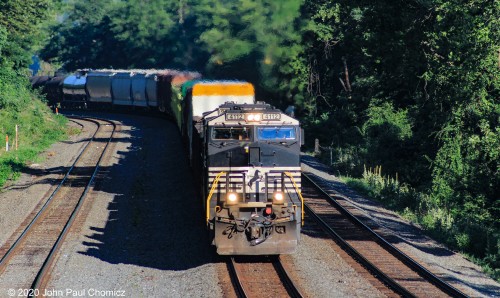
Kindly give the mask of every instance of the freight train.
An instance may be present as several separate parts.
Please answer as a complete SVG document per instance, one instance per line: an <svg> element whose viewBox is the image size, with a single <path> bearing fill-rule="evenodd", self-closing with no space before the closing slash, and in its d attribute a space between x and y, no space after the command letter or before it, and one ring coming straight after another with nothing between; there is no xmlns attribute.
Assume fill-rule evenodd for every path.
<svg viewBox="0 0 500 298"><path fill-rule="evenodd" d="M32 86L41 90L46 96L49 106L64 108L78 108L109 109L115 107L141 107L166 112L172 93L172 88L179 88L181 84L187 81L202 78L198 72L185 72L167 69L161 70L152 69L146 70L141 69L129 70L99 69L101 70L80 70L71 75L43 76L35 76L30 79Z"/></svg>
<svg viewBox="0 0 500 298"><path fill-rule="evenodd" d="M300 148L304 140L299 121L266 103L256 101L253 84L239 81L213 81L201 80L198 73L170 71L120 71L100 70L81 72L63 79L45 78L32 79L32 85L44 87L50 104L86 108L97 108L119 106L148 107L171 115L180 131L188 159L194 173L195 181L203 202L204 220L210 233L210 238L219 255L270 255L294 253L300 238L300 230L303 223L303 200L300 193L301 183ZM59 91L47 88L59 86ZM53 85L45 86L54 80Z"/></svg>

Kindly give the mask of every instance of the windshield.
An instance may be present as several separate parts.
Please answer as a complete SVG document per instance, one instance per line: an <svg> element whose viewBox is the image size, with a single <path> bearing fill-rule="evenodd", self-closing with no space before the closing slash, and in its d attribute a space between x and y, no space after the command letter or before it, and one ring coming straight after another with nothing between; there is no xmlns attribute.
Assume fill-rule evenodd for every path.
<svg viewBox="0 0 500 298"><path fill-rule="evenodd" d="M295 128L293 127L258 127L257 130L258 139L261 140L292 140L296 139L296 135Z"/></svg>
<svg viewBox="0 0 500 298"><path fill-rule="evenodd" d="M222 128L213 128L212 133L212 139L215 140L250 140L251 134L251 129L248 127L224 127Z"/></svg>

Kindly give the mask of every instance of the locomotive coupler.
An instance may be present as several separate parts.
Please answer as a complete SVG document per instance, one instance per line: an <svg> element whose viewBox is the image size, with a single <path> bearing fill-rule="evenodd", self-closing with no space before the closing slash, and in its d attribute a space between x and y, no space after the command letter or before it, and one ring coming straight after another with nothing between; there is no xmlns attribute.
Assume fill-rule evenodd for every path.
<svg viewBox="0 0 500 298"><path fill-rule="evenodd" d="M254 216L249 219L240 219L236 220L227 218L219 218L219 221L229 224L221 234L226 235L229 240L236 234L240 233L244 233L247 240L251 246L255 246L260 244L270 238L277 223L289 222L290 218L279 220L277 221L266 218L259 216ZM280 229L276 231L281 234L285 233L284 227L279 227Z"/></svg>
<svg viewBox="0 0 500 298"><path fill-rule="evenodd" d="M268 239L272 232L272 222L268 220L265 220L261 222L254 219L250 219L245 230L246 236L249 241L251 246L255 246L263 242Z"/></svg>

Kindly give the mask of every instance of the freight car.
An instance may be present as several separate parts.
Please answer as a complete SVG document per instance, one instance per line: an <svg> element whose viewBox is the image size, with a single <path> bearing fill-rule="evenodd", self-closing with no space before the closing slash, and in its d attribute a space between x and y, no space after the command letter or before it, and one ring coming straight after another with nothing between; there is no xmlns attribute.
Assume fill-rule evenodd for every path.
<svg viewBox="0 0 500 298"><path fill-rule="evenodd" d="M62 98L58 103L64 107L77 108L79 107L84 108L88 107L87 106L87 93L85 88L86 82L86 72L80 71L76 73L68 76L64 78L62 86Z"/></svg>
<svg viewBox="0 0 500 298"><path fill-rule="evenodd" d="M47 103L50 107L56 107L63 97L62 84L65 77L63 76L36 76L30 78L30 82L33 88L40 89L41 93L46 95Z"/></svg>
<svg viewBox="0 0 500 298"><path fill-rule="evenodd" d="M80 70L71 75L51 77L32 77L30 80L34 88L42 88L42 92L45 93L51 107L74 108L110 109L114 107L137 107L148 108L165 112L170 106L171 88L176 86L180 89L180 84L189 80L201 78L201 74L194 72L185 72L166 69L162 70L150 69L146 70L142 69L130 70L101 69L99 70Z"/></svg>
<svg viewBox="0 0 500 298"><path fill-rule="evenodd" d="M251 84L239 82L216 82L189 82L184 95L181 125L182 134L188 148L187 152L203 195L205 210L205 219L218 255L255 255L286 254L295 252L300 236L300 230L303 219L303 204L300 192L300 147L304 138L298 121L266 103L254 101L253 88Z"/></svg>

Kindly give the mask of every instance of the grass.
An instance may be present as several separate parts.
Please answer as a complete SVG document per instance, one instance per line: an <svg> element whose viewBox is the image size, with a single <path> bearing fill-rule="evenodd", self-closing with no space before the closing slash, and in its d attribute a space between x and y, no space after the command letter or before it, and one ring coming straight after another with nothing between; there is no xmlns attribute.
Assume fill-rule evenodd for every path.
<svg viewBox="0 0 500 298"><path fill-rule="evenodd" d="M50 110L42 101L34 99L23 106L7 107L0 109L0 131L1 139L5 141L5 136L9 135L9 145L10 149L7 153L4 141L0 143L0 187L6 186L5 184L15 180L19 177L22 171L31 163L39 161L39 153L43 151L55 142L64 139L68 133L65 127L67 119L60 115L56 116ZM18 139L17 150L15 150L15 128L18 124Z"/></svg>

